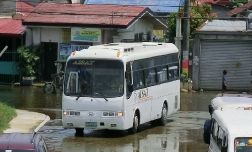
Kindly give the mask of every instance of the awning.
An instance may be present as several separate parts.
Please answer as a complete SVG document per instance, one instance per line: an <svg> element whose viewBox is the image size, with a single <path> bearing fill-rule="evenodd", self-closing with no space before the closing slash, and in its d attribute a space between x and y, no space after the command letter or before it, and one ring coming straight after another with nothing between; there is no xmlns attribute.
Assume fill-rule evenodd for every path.
<svg viewBox="0 0 252 152"><path fill-rule="evenodd" d="M17 20L10 18L0 18L0 35L5 35L16 36L20 36L24 34L25 32L25 26L22 25L22 21L21 20Z"/></svg>

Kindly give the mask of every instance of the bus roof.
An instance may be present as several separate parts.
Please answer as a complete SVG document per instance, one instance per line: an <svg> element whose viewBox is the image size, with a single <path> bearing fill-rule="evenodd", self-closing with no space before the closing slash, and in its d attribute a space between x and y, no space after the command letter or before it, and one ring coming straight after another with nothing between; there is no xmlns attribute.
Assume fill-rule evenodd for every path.
<svg viewBox="0 0 252 152"><path fill-rule="evenodd" d="M213 114L213 117L218 123L228 134L237 135L240 137L252 137L252 131L251 129L252 123L251 119L252 115L252 111L250 110L215 110Z"/></svg>
<svg viewBox="0 0 252 152"><path fill-rule="evenodd" d="M215 97L211 102L211 106L212 104L213 109L234 109L248 107L252 108L252 100L251 96L219 96Z"/></svg>
<svg viewBox="0 0 252 152"><path fill-rule="evenodd" d="M144 42L140 43L113 43L101 45L91 46L87 49L84 49L80 51L77 51L69 56L68 60L72 58L77 59L83 59L83 57L87 58L88 59L117 59L122 60L126 55L126 57L132 59L130 60L145 58L162 55L174 53L177 53L178 51L177 47L174 44L170 43L165 43L147 42Z"/></svg>

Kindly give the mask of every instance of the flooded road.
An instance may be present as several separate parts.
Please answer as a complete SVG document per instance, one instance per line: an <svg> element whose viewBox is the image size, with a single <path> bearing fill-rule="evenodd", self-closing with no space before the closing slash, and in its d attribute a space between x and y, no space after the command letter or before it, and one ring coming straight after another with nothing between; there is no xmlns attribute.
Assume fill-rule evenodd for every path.
<svg viewBox="0 0 252 152"><path fill-rule="evenodd" d="M42 88L30 87L22 87L0 86L0 101L5 103L18 109L33 111L43 113L50 116L51 120L43 127L41 128L40 132L45 139L50 152L84 152L133 152L201 152L207 150L207 145L204 144L202 135L203 131L203 126L205 119L209 118L209 115L207 107L211 100L218 92L205 92L185 93L181 93L181 110L169 117L169 119L166 125L162 127L151 127L151 125L147 123L141 126L138 133L134 135L130 135L126 132L112 131L102 131L84 130L84 135L76 137L74 129L63 129L61 122L61 95L59 91L57 94L44 94Z"/></svg>

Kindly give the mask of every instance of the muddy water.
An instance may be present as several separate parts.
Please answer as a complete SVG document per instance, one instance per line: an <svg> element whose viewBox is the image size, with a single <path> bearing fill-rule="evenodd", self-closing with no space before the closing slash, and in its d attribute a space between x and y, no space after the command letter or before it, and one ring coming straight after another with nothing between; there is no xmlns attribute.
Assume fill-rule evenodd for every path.
<svg viewBox="0 0 252 152"><path fill-rule="evenodd" d="M0 86L0 101L16 108L43 113L50 116L51 121L44 126L40 131L46 142L50 151L55 152L63 151L64 152L118 152L163 152L201 152L207 150L207 145L204 144L202 136L203 130L203 124L205 119L209 118L209 115L207 111L207 106L210 102L210 100L219 92L207 92L185 93L181 93L181 110L169 117L169 120L165 126L161 127L151 127L148 123L141 126L139 132L134 135L130 135L126 132L110 131L102 131L84 130L84 136L75 136L75 130L71 129L66 130L62 128L61 121L61 95L59 91L55 94L44 94L42 88L30 87L20 87Z"/></svg>

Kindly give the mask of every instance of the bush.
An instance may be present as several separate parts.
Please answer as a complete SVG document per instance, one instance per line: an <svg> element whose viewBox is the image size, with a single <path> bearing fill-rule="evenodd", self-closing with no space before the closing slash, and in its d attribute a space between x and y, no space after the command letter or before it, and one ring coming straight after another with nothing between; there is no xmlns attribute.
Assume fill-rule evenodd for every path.
<svg viewBox="0 0 252 152"><path fill-rule="evenodd" d="M16 116L17 116L16 110L15 109L4 104L0 102L0 115L1 119L0 124L0 133L4 132L2 131L9 127L9 122Z"/></svg>
<svg viewBox="0 0 252 152"><path fill-rule="evenodd" d="M191 79L186 75L188 74L181 74L180 76L180 80L183 82L191 82Z"/></svg>
<svg viewBox="0 0 252 152"><path fill-rule="evenodd" d="M23 46L19 47L18 47L17 51L19 55L18 63L17 68L17 69L21 76L36 76L34 75L39 74L39 56L41 52L39 46L31 46L29 47Z"/></svg>

